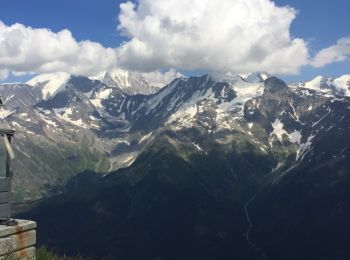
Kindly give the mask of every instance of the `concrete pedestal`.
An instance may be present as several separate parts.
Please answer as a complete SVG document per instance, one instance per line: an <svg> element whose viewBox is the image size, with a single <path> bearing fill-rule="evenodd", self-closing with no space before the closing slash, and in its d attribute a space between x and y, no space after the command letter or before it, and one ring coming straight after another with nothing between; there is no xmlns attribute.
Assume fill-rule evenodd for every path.
<svg viewBox="0 0 350 260"><path fill-rule="evenodd" d="M0 259L18 259L31 260L35 259L36 230L36 222L32 221L24 220L17 220L19 225L13 226L8 226L0 225Z"/></svg>

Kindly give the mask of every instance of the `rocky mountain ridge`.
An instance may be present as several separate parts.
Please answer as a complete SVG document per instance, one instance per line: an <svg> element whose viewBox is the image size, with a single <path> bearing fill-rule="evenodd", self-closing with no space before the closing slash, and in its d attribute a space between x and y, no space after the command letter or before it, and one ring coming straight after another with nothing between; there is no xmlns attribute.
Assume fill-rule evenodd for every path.
<svg viewBox="0 0 350 260"><path fill-rule="evenodd" d="M130 165L152 140L156 140L158 135L166 131L176 134L192 129L214 136L218 143L224 146L232 142L247 142L260 153L271 154L280 170L295 162L285 159L292 155L299 160L311 146L313 139L317 134L311 125L319 125L323 119L333 112L325 105L331 102L347 102L347 92L325 93L298 85L288 86L282 81L263 73L244 76L228 76L215 73L202 76L176 79L156 93L149 95L129 95L116 86L109 86L98 80L61 74L51 79L48 75L40 76L30 82L37 82L31 87L25 84L1 84L0 89L6 101L6 110L2 111L3 118L10 127L17 130L14 146L18 158L14 161L15 187L26 187L17 198L28 200L38 198L60 191L67 181L78 173L89 170L106 174ZM195 151L204 153L209 146L205 142L193 140L190 143ZM308 123L302 118L308 118Z"/></svg>

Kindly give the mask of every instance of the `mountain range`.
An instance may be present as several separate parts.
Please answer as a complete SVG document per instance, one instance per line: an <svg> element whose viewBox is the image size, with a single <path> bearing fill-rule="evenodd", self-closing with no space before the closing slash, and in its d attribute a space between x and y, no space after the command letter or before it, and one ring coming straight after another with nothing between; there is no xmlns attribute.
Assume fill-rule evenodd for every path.
<svg viewBox="0 0 350 260"><path fill-rule="evenodd" d="M1 84L0 91L6 102L6 108L0 115L9 126L16 129L14 147L17 158L13 163L15 188L17 201L43 200L18 215L37 220L39 224L39 242L71 254L78 252L97 258L107 255L120 259L329 259L348 259L350 253L347 248L350 231L349 183L350 99L350 76L346 75L336 79L318 77L310 82L291 84L265 73L252 73L248 75L233 75L210 73L202 76L177 78L162 88L156 90L138 75L107 72L92 78L72 76L63 73L40 75L24 84Z"/></svg>

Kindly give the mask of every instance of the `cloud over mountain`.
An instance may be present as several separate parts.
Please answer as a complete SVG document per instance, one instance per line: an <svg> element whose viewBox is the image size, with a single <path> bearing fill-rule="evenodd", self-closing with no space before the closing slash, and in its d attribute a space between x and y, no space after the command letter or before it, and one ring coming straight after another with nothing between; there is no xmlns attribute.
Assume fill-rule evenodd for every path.
<svg viewBox="0 0 350 260"><path fill-rule="evenodd" d="M45 28L36 29L19 24L15 24L8 26L0 21L0 78L5 78L9 71L19 73L36 72L36 73L61 71L81 75L90 75L99 70L106 70L115 66L116 62L116 54L113 49L104 47L99 43L88 41L77 42L73 37L69 30L63 30L55 33Z"/></svg>
<svg viewBox="0 0 350 260"><path fill-rule="evenodd" d="M158 70L150 72L142 73L139 74L149 82L149 84L157 87L163 87L174 79L183 76L183 74L177 71L173 68L172 68L167 71L163 72L162 72Z"/></svg>
<svg viewBox="0 0 350 260"><path fill-rule="evenodd" d="M121 45L114 48L107 48L96 42L76 40L68 29L54 32L46 28L34 28L19 24L7 25L0 21L0 80L6 79L9 74L18 75L29 73L65 72L71 74L89 76L117 68L144 73L149 82L156 84L162 84L180 74L176 70L182 71L193 70L227 72L234 74L240 74L256 71L267 71L273 74L297 74L302 66L322 67L330 63L348 60L350 53L350 38L342 38L333 46L324 49L310 58L308 44L304 39L294 37L290 35L290 27L297 14L295 8L277 6L272 0L166 0L139 0L123 2L120 7L118 30L126 39Z"/></svg>
<svg viewBox="0 0 350 260"><path fill-rule="evenodd" d="M296 16L296 10L290 7L279 7L269 0L253 0L249 1L241 0L195 0L191 1L183 0L139 0L137 4L129 1L121 5L121 12L119 16L119 30L130 39L118 49L118 56L120 64L130 69L150 71L165 67L173 67L192 70L197 69L227 71L239 73L243 73L260 70L276 73L288 74L297 73L300 67L308 62L308 50L306 42L302 39L292 38L289 32L291 24Z"/></svg>

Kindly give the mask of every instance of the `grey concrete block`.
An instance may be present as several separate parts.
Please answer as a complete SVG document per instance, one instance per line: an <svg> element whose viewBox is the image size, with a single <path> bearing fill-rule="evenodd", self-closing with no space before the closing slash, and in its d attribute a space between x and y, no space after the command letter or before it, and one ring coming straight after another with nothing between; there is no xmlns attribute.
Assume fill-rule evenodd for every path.
<svg viewBox="0 0 350 260"><path fill-rule="evenodd" d="M0 256L6 255L6 254L30 247L35 245L36 243L36 231L34 230L29 230L31 231L27 231L19 233L6 237L0 238Z"/></svg>
<svg viewBox="0 0 350 260"><path fill-rule="evenodd" d="M35 247L30 247L28 248L27 248L14 252L7 256L4 256L0 257L0 260L8 260L9 258L12 259L29 260L35 260Z"/></svg>
<svg viewBox="0 0 350 260"><path fill-rule="evenodd" d="M36 222L24 220L18 220L18 225L14 226L10 226L0 225L0 260L5 259L26 259L30 260L35 259L35 255L36 233L35 229L36 227Z"/></svg>

